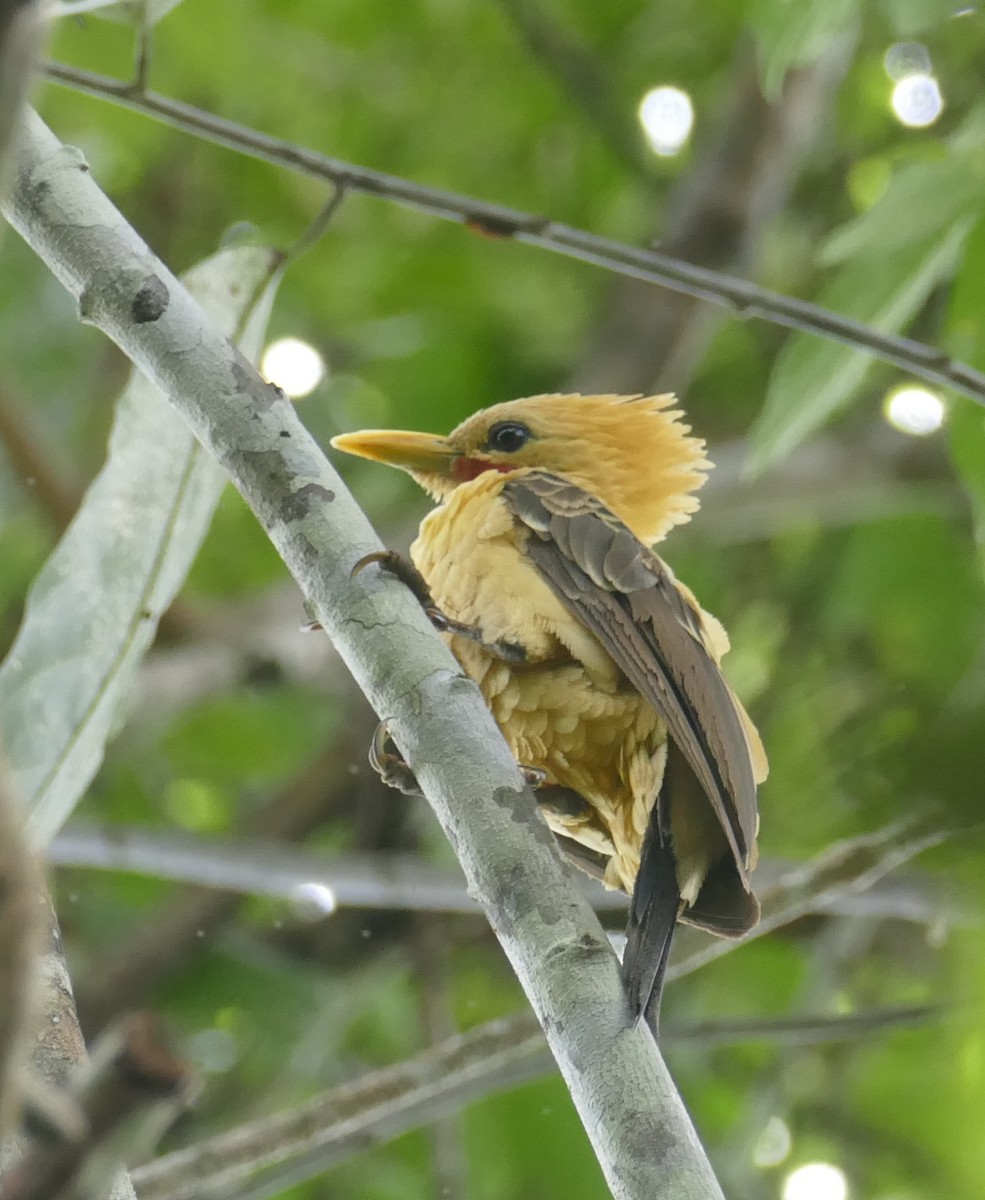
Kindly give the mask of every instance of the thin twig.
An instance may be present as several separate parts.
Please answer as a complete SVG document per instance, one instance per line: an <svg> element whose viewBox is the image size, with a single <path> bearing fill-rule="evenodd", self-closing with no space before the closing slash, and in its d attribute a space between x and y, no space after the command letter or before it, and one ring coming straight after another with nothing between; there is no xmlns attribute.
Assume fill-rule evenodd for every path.
<svg viewBox="0 0 985 1200"><path fill-rule="evenodd" d="M134 1169L133 1178L143 1200L258 1200L312 1178L372 1146L461 1110L470 1102L550 1074L555 1067L533 1015L526 1013L492 1022L447 1039L411 1059L327 1091L294 1108L260 1118ZM925 1024L940 1017L933 1006L906 1006L832 1015L803 1015L689 1023L668 1027L663 1034L669 1047L691 1042L707 1046L752 1042L803 1044L829 1043Z"/></svg>
<svg viewBox="0 0 985 1200"><path fill-rule="evenodd" d="M150 10L151 0L144 0L135 30L134 47L134 77L132 87L137 92L146 92L151 63L153 23Z"/></svg>
<svg viewBox="0 0 985 1200"><path fill-rule="evenodd" d="M278 1190L318 1173L361 1150L460 1109L468 1100L528 1081L552 1070L553 1064L540 1030L530 1013L519 1016L495 1021L448 1040L404 1062L370 1074L319 1095L291 1110L269 1115L135 1169L134 1178L142 1200L216 1200L220 1197L255 1197L272 1193L257 1180L257 1187L246 1183L258 1170L287 1162L290 1168L276 1176Z"/></svg>
<svg viewBox="0 0 985 1200"><path fill-rule="evenodd" d="M940 1020L944 1011L936 1005L911 1005L907 1006L888 1006L848 1013L760 1017L737 1020L707 1021L669 1025L667 1035L668 1046L688 1041L705 1046L728 1045L751 1042L787 1043L800 1046L845 1041L873 1034L882 1035L895 1030L923 1026Z"/></svg>
<svg viewBox="0 0 985 1200"><path fill-rule="evenodd" d="M644 280L730 309L735 317L759 317L778 325L819 336L864 351L929 382L949 388L985 406L985 374L935 348L904 337L883 333L855 320L819 306L758 287L753 283L677 260L654 250L638 248L539 216L456 193L413 183L400 177L334 159L282 139L272 137L156 93L135 93L129 84L64 64L48 63L45 70L50 81L113 101L210 141L265 161L439 217L465 224L479 234L532 244L628 277Z"/></svg>
<svg viewBox="0 0 985 1200"><path fill-rule="evenodd" d="M786 873L773 888L759 891L763 912L759 923L738 944L764 936L811 913L830 911L839 900L863 893L884 877L925 851L955 836L956 831L943 829L919 829L911 825L901 824L829 846L820 856ZM710 940L703 938L704 944L669 967L666 977L668 981L690 973L728 954L735 944L725 939ZM697 935L691 935L686 943L693 945Z"/></svg>
<svg viewBox="0 0 985 1200"><path fill-rule="evenodd" d="M285 252L284 263L285 267L304 255L318 243L328 228L347 197L347 189L343 183L334 187L330 196L321 210L291 246Z"/></svg>

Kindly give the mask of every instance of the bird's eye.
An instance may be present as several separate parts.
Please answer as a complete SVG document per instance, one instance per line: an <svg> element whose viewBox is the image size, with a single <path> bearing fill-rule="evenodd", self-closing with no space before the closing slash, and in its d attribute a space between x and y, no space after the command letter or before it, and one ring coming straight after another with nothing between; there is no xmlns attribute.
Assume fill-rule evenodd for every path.
<svg viewBox="0 0 985 1200"><path fill-rule="evenodd" d="M505 421L493 425L489 431L486 445L487 449L507 453L513 453L521 449L533 436L531 431L524 423L513 421Z"/></svg>

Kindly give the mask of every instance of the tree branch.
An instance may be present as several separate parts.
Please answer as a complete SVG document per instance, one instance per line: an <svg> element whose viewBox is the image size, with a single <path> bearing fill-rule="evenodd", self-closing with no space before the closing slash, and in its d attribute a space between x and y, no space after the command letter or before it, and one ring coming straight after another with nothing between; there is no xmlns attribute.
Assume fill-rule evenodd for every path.
<svg viewBox="0 0 985 1200"><path fill-rule="evenodd" d="M247 1123L137 1168L131 1173L141 1200L258 1200L313 1178L370 1147L461 1110L468 1103L547 1075L554 1066L542 1034L528 1013L500 1019L447 1039L405 1062L366 1074L355 1081L324 1092L298 1106ZM828 1043L924 1024L939 1017L938 1011L927 1006L905 1006L834 1015L808 1015L674 1025L667 1029L667 1039L675 1045L687 1042L713 1045L755 1041L800 1044Z"/></svg>
<svg viewBox="0 0 985 1200"><path fill-rule="evenodd" d="M386 718L404 756L416 773L537 1014L616 1200L643 1200L662 1193L683 1200L717 1200L722 1194L648 1029L629 1025L618 965L594 914L568 873L476 686L466 678L412 597L399 584L368 571L350 578L352 564L380 542L282 393L265 382L221 334L94 184L78 151L63 146L33 113L26 123L20 177L5 211L13 224L77 300L82 319L101 327L169 398L204 445L229 473L286 562L322 627L328 632L379 715Z"/></svg>
<svg viewBox="0 0 985 1200"><path fill-rule="evenodd" d="M261 838L204 838L184 832L74 821L62 828L48 848L48 860L55 865L124 871L239 893L291 899L300 884L316 882L331 890L339 907L453 914L473 914L480 911L460 871L427 863L411 853L332 852L270 841L282 835L272 830ZM830 896L826 890L808 893L811 910L932 924L940 919L967 925L975 919L967 908L936 893L919 878L895 878L876 882L864 892ZM756 892L772 905L785 893L785 879L799 876L801 867L766 858L759 863L755 875ZM625 913L628 899L622 893L607 890L590 880L575 876L596 912ZM139 946L127 944L120 956L120 977L113 979L112 995L125 985L125 963L132 965ZM166 953L165 945L175 940L175 933L153 939L142 926L139 940L152 943L147 953L159 956ZM284 812L289 787L276 795ZM209 924L208 916L198 915L198 927ZM324 788L327 804L335 794ZM337 766L337 756L324 767Z"/></svg>
<svg viewBox="0 0 985 1200"><path fill-rule="evenodd" d="M115 102L207 140L267 162L325 180L351 191L376 196L441 218L461 222L480 234L516 240L730 309L736 317L758 317L784 327L816 335L864 351L933 384L949 388L985 406L985 374L935 348L904 337L887 334L820 306L758 287L747 281L690 264L653 250L638 248L539 216L456 193L416 184L405 179L335 159L151 92L137 93L129 84L63 64L49 63L45 69L50 80Z"/></svg>
<svg viewBox="0 0 985 1200"><path fill-rule="evenodd" d="M50 1125L37 1130L19 1162L3 1177L3 1200L104 1200L122 1163L147 1154L191 1094L191 1077L185 1065L173 1055L156 1020L146 1012L128 1016L99 1040L87 1065L78 1072L70 1090L81 1119L75 1130L56 1129Z"/></svg>
<svg viewBox="0 0 985 1200"><path fill-rule="evenodd" d="M321 1094L299 1107L238 1127L153 1162L135 1172L143 1200L213 1200L227 1197L235 1184L238 1200L256 1200L313 1177L366 1148L433 1121L473 1101L548 1073L552 1064L533 1015L524 1012L447 1040L410 1060ZM879 878L925 847L929 839L893 827L833 845L811 861L784 872L763 889L764 921L744 941L754 940L783 921L791 922L813 912L833 910L838 898L876 884ZM690 1040L709 1044L758 1040L792 1044L830 1042L935 1020L940 1011L928 1006L907 1006L833 1015L796 1015L671 1025L667 1032L668 1045ZM704 954L699 950L674 963L668 975L676 981L703 966ZM728 954L745 943L721 940L711 944ZM244 1193L245 1181L264 1170Z"/></svg>
<svg viewBox="0 0 985 1200"><path fill-rule="evenodd" d="M34 75L37 55L46 25L43 0L0 0L0 193L5 189L15 161L16 139L22 107Z"/></svg>
<svg viewBox="0 0 985 1200"><path fill-rule="evenodd" d="M21 1102L22 1073L31 1039L40 938L39 905L42 896L40 871L24 837L21 819L4 771L0 773L0 1140L9 1135L16 1126Z"/></svg>
<svg viewBox="0 0 985 1200"><path fill-rule="evenodd" d="M176 1151L136 1169L133 1175L141 1200L197 1200L258 1199L318 1174L362 1150L459 1110L468 1102L546 1074L553 1066L542 1032L527 1013L491 1022L441 1043L412 1058L320 1094L297 1107L250 1122L184 1150ZM260 1170L284 1164L274 1177L251 1179Z"/></svg>

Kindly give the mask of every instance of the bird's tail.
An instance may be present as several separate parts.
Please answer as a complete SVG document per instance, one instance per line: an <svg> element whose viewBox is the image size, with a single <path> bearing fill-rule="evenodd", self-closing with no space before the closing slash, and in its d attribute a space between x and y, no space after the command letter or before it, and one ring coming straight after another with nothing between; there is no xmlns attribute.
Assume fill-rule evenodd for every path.
<svg viewBox="0 0 985 1200"><path fill-rule="evenodd" d="M626 945L623 957L623 977L632 1017L636 1023L644 1017L657 1037L659 1027L659 1014L665 974L674 930L681 907L681 899L677 881L676 866L668 831L663 828L661 809L667 807L658 802L654 808L644 842L640 867L630 902Z"/></svg>

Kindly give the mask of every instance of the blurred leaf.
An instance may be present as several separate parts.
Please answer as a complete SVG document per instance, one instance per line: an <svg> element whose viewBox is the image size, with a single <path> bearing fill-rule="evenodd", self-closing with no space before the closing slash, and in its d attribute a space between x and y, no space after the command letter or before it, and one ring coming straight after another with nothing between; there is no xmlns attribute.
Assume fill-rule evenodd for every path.
<svg viewBox="0 0 985 1200"><path fill-rule="evenodd" d="M955 15L963 7L952 0L879 0L879 7L883 10L895 33L902 36L909 36L928 29L932 29Z"/></svg>
<svg viewBox="0 0 985 1200"><path fill-rule="evenodd" d="M35 844L45 844L67 817L91 781L121 714L134 673L155 635L159 619L181 585L204 536L225 478L220 468L207 456L161 394L136 372L119 403L106 464L90 488L77 515L31 589L23 625L0 671L0 724L6 757L28 812L29 829ZM229 336L236 333L244 314L253 312L243 339L245 352L256 356L277 283L271 276L278 260L272 251L248 248L222 252L187 274L189 288Z"/></svg>
<svg viewBox="0 0 985 1200"><path fill-rule="evenodd" d="M865 212L834 231L823 245L818 261L826 265L842 263L856 256L872 257L878 253L904 249L916 240L924 242L981 207L985 189L974 164L965 156L953 154L942 160L907 164L895 173L880 200Z"/></svg>
<svg viewBox="0 0 985 1200"><path fill-rule="evenodd" d="M967 492L975 518L976 534L979 546L985 548L985 414L981 407L962 397L955 404L951 412L949 423L949 442L951 455L960 478Z"/></svg>
<svg viewBox="0 0 985 1200"><path fill-rule="evenodd" d="M985 216L982 216L970 232L960 266L953 285L946 327L948 348L955 355L979 369L985 368Z"/></svg>
<svg viewBox="0 0 985 1200"><path fill-rule="evenodd" d="M154 25L180 4L182 0L62 0L53 6L53 17L77 17L90 15L123 23L136 25L145 20L148 25Z"/></svg>
<svg viewBox="0 0 985 1200"><path fill-rule="evenodd" d="M952 292L947 324L949 349L963 360L980 369L985 363L985 217L970 232L963 262ZM985 414L980 406L965 398L958 398L952 407L949 420L949 449L959 478L963 484L971 504L979 547L985 549Z"/></svg>
<svg viewBox="0 0 985 1200"><path fill-rule="evenodd" d="M831 41L850 25L857 9L856 0L753 0L748 15L749 23L757 39L762 86L767 99L776 101L779 97L788 70L816 61L825 52Z"/></svg>
<svg viewBox="0 0 985 1200"><path fill-rule="evenodd" d="M749 471L755 475L777 462L849 402L874 359L866 353L800 333L790 338L776 360L761 415L750 433ZM932 240L901 248L892 255L859 256L846 263L819 295L818 303L888 332L900 332L915 315L930 293L950 272L969 230L967 221L960 221Z"/></svg>
<svg viewBox="0 0 985 1200"><path fill-rule="evenodd" d="M178 772L233 791L250 786L267 786L289 771L324 738L328 711L324 699L313 700L311 694L281 688L258 691L247 690L210 700L180 715L167 734L163 748L168 762Z"/></svg>
<svg viewBox="0 0 985 1200"><path fill-rule="evenodd" d="M968 554L967 539L942 518L931 516L912 516L872 522L853 531L841 555L830 565L830 590L824 606L829 626L876 649L885 677L947 689L967 670L982 636L983 592Z"/></svg>

